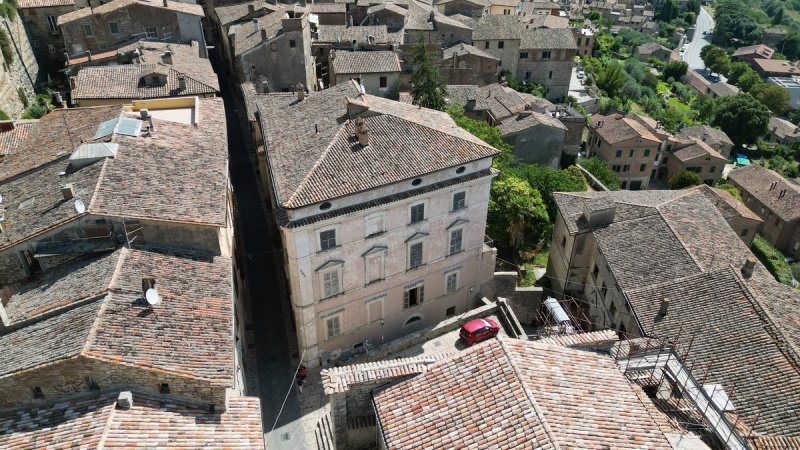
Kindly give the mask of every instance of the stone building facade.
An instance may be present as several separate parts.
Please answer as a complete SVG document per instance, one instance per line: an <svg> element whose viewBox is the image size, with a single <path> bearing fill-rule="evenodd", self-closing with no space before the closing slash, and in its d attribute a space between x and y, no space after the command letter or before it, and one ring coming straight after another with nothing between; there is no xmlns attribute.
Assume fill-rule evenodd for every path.
<svg viewBox="0 0 800 450"><path fill-rule="evenodd" d="M64 67L64 41L57 23L57 17L90 5L84 0L79 0L75 2L66 2L59 0L46 1L32 0L23 0L18 2L18 10L30 38L32 47L42 71L55 76L57 71Z"/></svg>
<svg viewBox="0 0 800 450"><path fill-rule="evenodd" d="M570 29L527 29L523 31L522 38L519 48L519 61L516 73L518 79L532 81L542 85L546 88L546 96L547 100L560 101L567 97L569 90L569 84L574 66L574 61L577 51L576 43Z"/></svg>
<svg viewBox="0 0 800 450"><path fill-rule="evenodd" d="M157 2L146 2L138 0L114 0L95 8L83 8L61 16L56 20L63 36L64 50L69 56L82 56L87 52L95 52L116 47L134 40L148 39L188 43L194 40L201 43L201 49L205 49L205 42L201 22L205 13L200 5L183 3L171 0L161 0Z"/></svg>

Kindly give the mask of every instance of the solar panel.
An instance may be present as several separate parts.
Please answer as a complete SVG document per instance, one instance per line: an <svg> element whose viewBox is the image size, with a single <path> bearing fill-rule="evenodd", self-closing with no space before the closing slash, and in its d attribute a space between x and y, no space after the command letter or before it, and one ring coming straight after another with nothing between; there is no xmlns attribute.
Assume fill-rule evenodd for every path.
<svg viewBox="0 0 800 450"><path fill-rule="evenodd" d="M111 135L115 128L117 123L117 118L102 122L99 127L93 139L96 139Z"/></svg>
<svg viewBox="0 0 800 450"><path fill-rule="evenodd" d="M137 119L128 118L124 117L120 117L115 130L115 133L123 135L138 137L140 133L142 125L141 121Z"/></svg>

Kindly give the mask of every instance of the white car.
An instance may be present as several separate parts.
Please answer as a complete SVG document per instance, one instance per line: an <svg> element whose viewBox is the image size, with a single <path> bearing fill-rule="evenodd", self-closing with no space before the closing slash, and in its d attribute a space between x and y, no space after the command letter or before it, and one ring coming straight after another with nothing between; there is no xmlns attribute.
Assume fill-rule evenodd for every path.
<svg viewBox="0 0 800 450"><path fill-rule="evenodd" d="M680 52L680 53L684 53L688 47L688 44L685 44L681 47Z"/></svg>
<svg viewBox="0 0 800 450"><path fill-rule="evenodd" d="M577 72L577 78L580 80L585 78L585 72L582 70L581 70Z"/></svg>

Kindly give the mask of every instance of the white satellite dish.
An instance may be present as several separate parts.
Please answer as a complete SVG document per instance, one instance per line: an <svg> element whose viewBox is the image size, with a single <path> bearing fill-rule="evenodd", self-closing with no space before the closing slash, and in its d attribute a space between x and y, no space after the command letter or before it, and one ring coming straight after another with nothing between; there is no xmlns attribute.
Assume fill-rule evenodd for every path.
<svg viewBox="0 0 800 450"><path fill-rule="evenodd" d="M158 292L155 288L151 288L147 290L145 294L145 298L147 302L150 306L154 306L159 304L160 302L160 297Z"/></svg>
<svg viewBox="0 0 800 450"><path fill-rule="evenodd" d="M86 207L84 203L80 199L76 199L74 203L74 207L76 211L78 214L82 214L86 211Z"/></svg>
<svg viewBox="0 0 800 450"><path fill-rule="evenodd" d="M3 197L1 193L0 195L0 203L2 203L3 199Z"/></svg>

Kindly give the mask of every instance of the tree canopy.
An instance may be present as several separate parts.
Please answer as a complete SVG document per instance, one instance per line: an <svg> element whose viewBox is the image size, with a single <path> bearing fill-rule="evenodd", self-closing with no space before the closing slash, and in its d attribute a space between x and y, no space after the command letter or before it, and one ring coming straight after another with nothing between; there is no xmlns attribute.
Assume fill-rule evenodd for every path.
<svg viewBox="0 0 800 450"><path fill-rule="evenodd" d="M411 79L412 85L411 94L414 104L423 107L439 110L443 110L445 106L445 88L443 79L438 69L431 61L430 55L427 51L423 40L421 38L414 49L412 56L412 60L415 67Z"/></svg>
<svg viewBox="0 0 800 450"><path fill-rule="evenodd" d="M555 217L556 211L556 205L553 196L553 192L579 192L584 191L589 187L585 179L580 171L577 167L573 166L563 170L559 170L540 165L526 164L521 167L520 172L520 176L526 180L531 187L539 191L541 195L550 217Z"/></svg>
<svg viewBox="0 0 800 450"><path fill-rule="evenodd" d="M684 169L676 174L668 180L668 184L670 189L677 190L699 185L702 182L696 172Z"/></svg>
<svg viewBox="0 0 800 450"><path fill-rule="evenodd" d="M681 61L672 61L667 63L663 71L663 79L667 80L671 78L678 80L686 74L688 70L688 63Z"/></svg>
<svg viewBox="0 0 800 450"><path fill-rule="evenodd" d="M579 164L601 182L610 190L619 190L621 187L621 181L614 171L612 171L607 162L597 157L586 159L582 158L578 160Z"/></svg>
<svg viewBox="0 0 800 450"><path fill-rule="evenodd" d="M513 176L507 176L496 179L492 184L487 217L487 234L495 239L498 245L510 245L513 251L537 244L541 240L548 237L552 226L540 193L531 187L526 180Z"/></svg>
<svg viewBox="0 0 800 450"><path fill-rule="evenodd" d="M737 147L746 144L752 144L767 131L768 124L772 114L770 110L751 95L746 93L740 93L734 96L724 97L716 101L712 125L717 126L728 135Z"/></svg>
<svg viewBox="0 0 800 450"><path fill-rule="evenodd" d="M790 109L790 101L791 99L788 91L777 85L770 83L760 83L751 90L751 93L757 100L768 108L776 115L781 115Z"/></svg>
<svg viewBox="0 0 800 450"><path fill-rule="evenodd" d="M598 73L596 79L596 83L599 88L603 90L611 97L615 97L627 80L626 74L621 65L617 63L610 63Z"/></svg>
<svg viewBox="0 0 800 450"><path fill-rule="evenodd" d="M730 58L723 48L713 45L707 45L701 51L701 57L707 69L714 73L727 74L730 64Z"/></svg>

